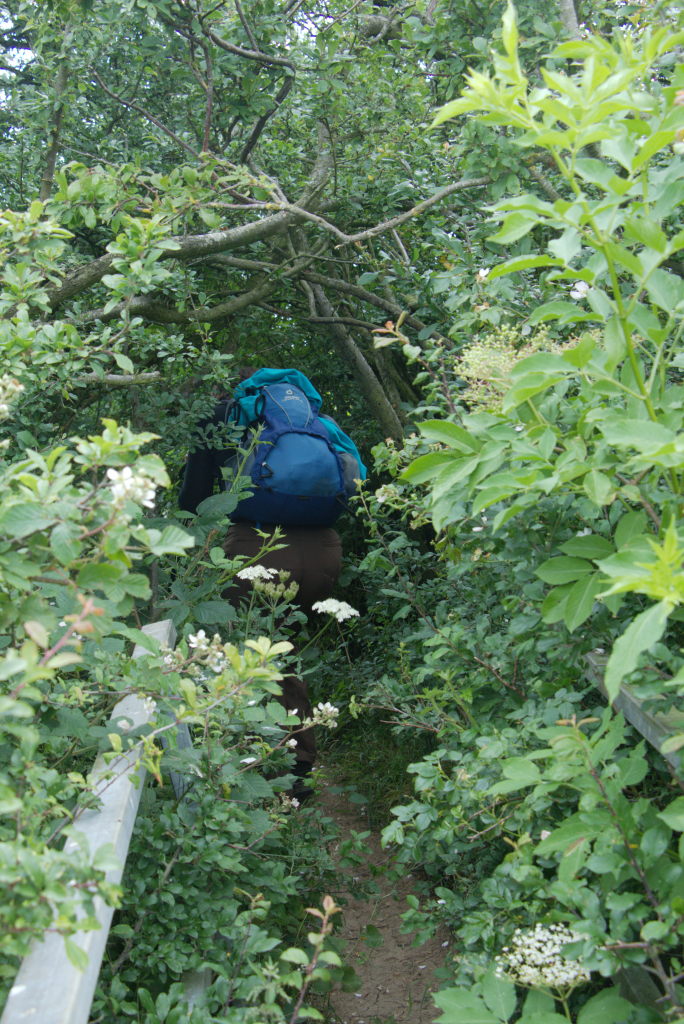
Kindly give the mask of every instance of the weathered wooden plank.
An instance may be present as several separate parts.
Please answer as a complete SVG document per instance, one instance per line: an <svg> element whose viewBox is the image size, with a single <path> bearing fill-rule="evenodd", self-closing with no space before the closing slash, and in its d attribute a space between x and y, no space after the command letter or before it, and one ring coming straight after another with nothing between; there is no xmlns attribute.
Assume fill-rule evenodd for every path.
<svg viewBox="0 0 684 1024"><path fill-rule="evenodd" d="M98 899L96 903L96 914L101 926L98 930L77 933L73 939L88 956L88 965L82 973L67 958L63 939L59 934L50 933L34 945L23 961L9 995L0 1024L87 1024L114 909ZM107 873L108 881L120 883L136 816L145 773L140 763L140 751L133 751L118 760L116 778L111 778L111 769L99 755L90 774L101 803L99 808L84 811L75 827L93 852L106 843L113 844L120 867ZM134 728L146 724L152 713L143 700L130 694L117 703L110 720L113 724L126 718ZM169 619L144 626L144 632L171 648L175 641L175 628ZM131 657L138 658L149 652L137 645ZM69 839L65 845L65 852L76 848L75 840Z"/></svg>
<svg viewBox="0 0 684 1024"><path fill-rule="evenodd" d="M644 708L644 702L637 697L628 685L623 684L617 697L613 702L613 707L622 713L627 721L664 757L678 774L683 773L682 752L676 751L662 754L662 746L665 740L675 734L684 732L684 713L676 710L660 713ZM591 653L585 657L589 667L588 676L607 699L603 678L607 658L602 655Z"/></svg>

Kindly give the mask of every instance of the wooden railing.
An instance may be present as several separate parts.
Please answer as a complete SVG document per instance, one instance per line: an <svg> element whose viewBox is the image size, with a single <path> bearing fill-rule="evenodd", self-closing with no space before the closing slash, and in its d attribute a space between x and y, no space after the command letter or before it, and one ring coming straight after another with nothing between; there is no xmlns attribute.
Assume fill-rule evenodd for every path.
<svg viewBox="0 0 684 1024"><path fill-rule="evenodd" d="M36 941L22 962L7 1001L0 1024L87 1024L114 911L98 897L95 912L100 928L76 933L72 939L87 954L87 965L81 972L68 958L63 937L57 932L47 932L41 941ZM105 844L113 844L118 866L106 873L107 881L117 884L121 881L145 778L140 749L136 748L118 759L114 775L101 754L95 761L91 774L94 792L99 798L99 807L82 812L75 827L92 853ZM127 695L116 705L110 719L113 727L125 720L133 728L144 726L154 712L147 702L135 695ZM175 644L175 628L169 619L144 626L142 631L169 648ZM191 972L184 978L190 1001L210 982L206 972ZM175 773L172 782L178 797L187 789L187 780ZM179 727L178 746L187 746L191 741L186 727ZM138 658L150 652L141 646L136 646L131 657ZM76 842L69 838L65 845L65 853L77 848Z"/></svg>

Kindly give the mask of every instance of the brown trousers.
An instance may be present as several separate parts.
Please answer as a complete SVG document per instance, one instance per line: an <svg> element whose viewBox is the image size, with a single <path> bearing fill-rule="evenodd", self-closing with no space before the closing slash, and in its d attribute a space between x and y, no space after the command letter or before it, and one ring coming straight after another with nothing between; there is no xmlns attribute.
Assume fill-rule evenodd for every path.
<svg viewBox="0 0 684 1024"><path fill-rule="evenodd" d="M281 542L287 546L263 556L258 562L266 567L288 571L291 579L300 586L295 601L308 616L312 615L312 604L330 597L341 571L342 551L340 537L334 529L318 527L290 527L283 531ZM244 556L252 558L259 554L264 542L250 524L239 523L230 527L223 547L228 557ZM283 679L281 704L288 710L296 710L301 719L311 716L312 708L305 680L291 674ZM316 758L315 729L310 728L297 733L296 760L311 764ZM242 598L250 598L252 586L251 581L235 579L223 596L235 604Z"/></svg>

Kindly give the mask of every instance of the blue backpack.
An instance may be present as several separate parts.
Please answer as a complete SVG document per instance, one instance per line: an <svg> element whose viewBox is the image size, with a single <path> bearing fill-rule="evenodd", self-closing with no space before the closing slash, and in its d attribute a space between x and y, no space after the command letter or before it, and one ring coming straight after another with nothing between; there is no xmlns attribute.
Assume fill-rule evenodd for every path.
<svg viewBox="0 0 684 1024"><path fill-rule="evenodd" d="M347 506L348 499L356 490L356 480L365 479L366 471L354 443L333 421L319 415L321 397L308 379L298 371L262 369L236 388L229 416L236 424L246 426L245 441L251 440L254 431L258 431L256 444L247 457L240 471L252 481L253 493L239 503L231 518L235 521L249 521L261 524L288 526L331 526ZM229 461L234 469L239 465L240 457L236 456Z"/></svg>

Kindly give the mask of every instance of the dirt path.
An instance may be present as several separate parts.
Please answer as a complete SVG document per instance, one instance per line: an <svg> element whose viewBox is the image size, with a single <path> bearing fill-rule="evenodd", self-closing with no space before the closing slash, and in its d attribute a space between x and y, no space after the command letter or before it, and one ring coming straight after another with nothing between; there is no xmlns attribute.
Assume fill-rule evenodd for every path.
<svg viewBox="0 0 684 1024"><path fill-rule="evenodd" d="M411 945L411 935L401 933L401 915L406 909L406 896L414 890L414 880L410 874L395 880L388 879L383 870L391 861L391 855L381 848L379 835L372 832L367 841L367 856L355 872L354 883L373 881L380 892L367 898L355 898L343 890L342 894L348 901L344 907L343 921L335 930L348 943L344 958L362 980L362 986L357 993L335 992L331 994L327 1010L331 1024L430 1024L439 1014L429 994L439 988L432 972L443 964L448 951L448 935L441 934L419 948ZM324 786L315 800L322 812L334 820L340 829L340 843L349 837L350 831L363 832L368 830L367 817L362 807L350 802L346 794L333 792L330 784Z"/></svg>

